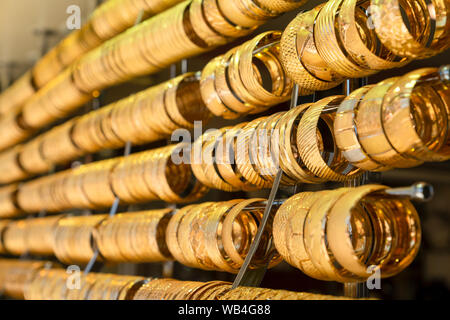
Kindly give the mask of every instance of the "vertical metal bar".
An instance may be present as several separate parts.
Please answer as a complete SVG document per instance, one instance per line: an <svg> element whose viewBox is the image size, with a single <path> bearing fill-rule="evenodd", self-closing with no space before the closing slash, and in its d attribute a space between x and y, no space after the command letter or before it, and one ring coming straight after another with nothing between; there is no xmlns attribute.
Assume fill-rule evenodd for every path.
<svg viewBox="0 0 450 320"><path fill-rule="evenodd" d="M283 170L279 169L273 184L269 197L267 204L264 211L263 217L255 237L250 247L249 251L239 272L233 283L232 288L233 289L239 286L245 285L246 286L259 286L262 280L265 273L266 268L262 268L254 270L249 269L250 264L255 254L258 249L261 238L266 229L267 223L269 219L270 215L276 195L278 190L282 175L282 171ZM257 272L259 276L255 278L254 273Z"/></svg>
<svg viewBox="0 0 450 320"><path fill-rule="evenodd" d="M268 267L268 265L272 257L270 256L266 266L256 269L251 269L249 268L255 254L259 248L262 236L267 228L269 219L273 214L272 210L277 192L278 192L283 171L279 168L272 186L263 215L262 219L254 239L251 245L248 253L233 283L232 287L233 289L239 286L248 286L255 287L260 286ZM298 103L298 98L299 88L298 84L294 84L290 104L291 109L296 107Z"/></svg>

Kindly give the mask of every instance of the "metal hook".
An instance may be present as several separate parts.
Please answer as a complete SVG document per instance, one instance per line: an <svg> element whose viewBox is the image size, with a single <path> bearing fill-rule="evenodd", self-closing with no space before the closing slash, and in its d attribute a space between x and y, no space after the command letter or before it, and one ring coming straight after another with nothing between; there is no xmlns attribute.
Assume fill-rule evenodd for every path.
<svg viewBox="0 0 450 320"><path fill-rule="evenodd" d="M395 196L406 197L411 198L409 199L424 202L428 202L433 198L434 194L434 189L432 185L428 183L424 182L418 182L408 187L404 187L388 189L384 191L386 194Z"/></svg>

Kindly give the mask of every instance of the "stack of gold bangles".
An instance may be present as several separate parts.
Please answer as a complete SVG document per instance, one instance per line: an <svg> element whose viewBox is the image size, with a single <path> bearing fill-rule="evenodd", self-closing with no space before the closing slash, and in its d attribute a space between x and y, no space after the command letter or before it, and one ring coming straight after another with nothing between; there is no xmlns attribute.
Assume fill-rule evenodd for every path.
<svg viewBox="0 0 450 320"><path fill-rule="evenodd" d="M261 220L264 206L260 204L264 199L252 199L248 200L233 200L225 202L208 202L198 205L187 206L177 211L168 224L166 235L167 246L175 259L180 262L191 267L209 270L218 270L237 273L242 265L252 243ZM269 263L269 267L273 267L281 261L278 254L273 255L268 263L267 259L272 252L270 241L270 234L264 234L262 245L269 248L258 253L249 268L256 268Z"/></svg>
<svg viewBox="0 0 450 320"><path fill-rule="evenodd" d="M172 257L166 243L166 232L167 226L173 214L171 209L162 209L160 210L154 210L121 214L117 215L112 218L103 220L95 229L93 234L96 245L101 255L105 260L109 261L148 262L154 262L171 260Z"/></svg>
<svg viewBox="0 0 450 320"><path fill-rule="evenodd" d="M9 183L23 179L31 175L45 172L49 170L55 165L75 159L84 154L96 152L103 149L123 147L128 140L134 144L150 143L168 136L175 130L181 128L192 128L195 121L200 121L204 124L210 119L211 115L201 99L199 88L199 77L193 73L187 73L176 78L135 94L78 118L74 118L40 135L29 142L6 151L0 154L0 165L5 174L0 177L0 183Z"/></svg>
<svg viewBox="0 0 450 320"><path fill-rule="evenodd" d="M248 199L190 205L174 211L170 209L155 210L125 214L110 217L103 215L64 217L49 217L29 221L9 222L4 226L2 247L10 254L37 253L47 254L52 252L63 263L88 263L97 248L101 259L113 262L154 262L174 259L187 266L209 270L216 270L237 273L242 265L256 234L265 207L263 199ZM272 242L272 229L267 229L263 235L259 250L250 264L250 269L265 266L273 267L283 259L313 278L343 282L363 281L370 276L369 267L379 268L382 277L390 277L400 272L412 262L418 251L421 237L420 223L416 210L408 199L385 194L388 187L377 185L366 185L358 187L314 192L299 193L288 199L274 213ZM39 236L43 239L42 243L33 243Z"/></svg>
<svg viewBox="0 0 450 320"><path fill-rule="evenodd" d="M17 80L8 88L0 94L0 117L3 117L9 113L13 113L17 112L24 103L35 93L35 89L32 83L32 76L30 71L24 74Z"/></svg>
<svg viewBox="0 0 450 320"><path fill-rule="evenodd" d="M348 96L332 96L311 104L304 104L290 110L234 126L208 132L196 140L191 151L191 164L193 172L199 180L209 187L226 191L247 190L270 187L279 169L283 171L281 184L292 185L299 182L310 183L322 183L326 181L344 181L356 178L363 170L378 171L416 166L426 161L444 161L450 159L449 131L450 119L450 87L443 71L436 68L417 69L399 78L391 78L374 85L362 87Z"/></svg>
<svg viewBox="0 0 450 320"><path fill-rule="evenodd" d="M48 53L37 63L33 69L33 78L36 85L40 88L49 82L59 74L63 69L71 64L88 51L95 48L105 41L112 38L128 28L134 25L142 11L143 19L163 11L184 0L158 0L154 1L114 0L109 0L97 8L80 30L74 31Z"/></svg>
<svg viewBox="0 0 450 320"><path fill-rule="evenodd" d="M249 287L239 287L235 289L231 289L231 283L220 281L213 281L204 283L192 281L180 281L172 279L154 279L142 285L133 296L133 300L342 300L347 298L332 296L288 291Z"/></svg>
<svg viewBox="0 0 450 320"><path fill-rule="evenodd" d="M0 234L2 237L4 251L14 255L34 254L44 256L49 256L54 254L54 250L53 246L54 242L54 230L62 216L55 216L51 217L28 219L12 221L3 227L0 227Z"/></svg>
<svg viewBox="0 0 450 320"><path fill-rule="evenodd" d="M41 269L27 285L24 291L24 298L27 300L125 300L135 291L134 288L146 279L142 277L110 274L98 274L90 273L86 275L80 275L79 280L72 279L70 275L63 269L53 268L51 269Z"/></svg>
<svg viewBox="0 0 450 320"><path fill-rule="evenodd" d="M12 185L7 186L3 187L0 187L0 218L6 218L15 217L20 215L22 211L18 206L16 201L17 193L17 185Z"/></svg>
<svg viewBox="0 0 450 320"><path fill-rule="evenodd" d="M279 167L283 170L282 184L293 185L299 182L312 183L322 183L326 181L344 181L352 179L359 175L360 170L350 165L344 158L334 142L333 129L334 114L326 110L331 106L336 106L343 100L344 96L335 96L318 101L313 104L307 104L299 106L287 112L278 113L230 128L209 132L197 139L192 148L191 165L194 173L199 180L210 187L226 191L246 190L253 188L266 188L271 186Z"/></svg>
<svg viewBox="0 0 450 320"><path fill-rule="evenodd" d="M67 67L88 51L95 48L103 42L115 36L133 25L136 21L140 13L143 12L143 19L158 13L184 0L156 0L148 1L144 0L140 1L128 0L109 0L97 8L83 27L72 32L39 60L31 71L27 72L21 77L10 87L0 95L0 115L20 109L23 105L38 89L43 87L48 83L55 78Z"/></svg>
<svg viewBox="0 0 450 320"><path fill-rule="evenodd" d="M58 220L56 225L53 228L52 243L54 254L61 262L69 264L72 263L84 263L89 261L93 255L95 249L92 245L93 233L94 228L107 218L107 215L93 215L89 216L82 216L66 217Z"/></svg>
<svg viewBox="0 0 450 320"><path fill-rule="evenodd" d="M347 298L335 296L259 288L241 287L231 290L231 283L220 281L201 282L191 281L181 281L173 279L157 279L123 275L92 273L85 275L80 274L78 278L62 269L48 265L44 262L9 260L0 260L0 289L4 289L5 294L16 299L39 300L342 300Z"/></svg>
<svg viewBox="0 0 450 320"><path fill-rule="evenodd" d="M66 116L94 97L99 95L98 90L130 79L134 77L158 71L183 58L193 56L248 34L270 18L302 5L304 1L279 0L274 3L266 1L260 4L252 0L241 1L195 0L187 0L132 28L84 55L56 76L29 99L13 118L0 118L0 127L5 129L0 130L0 150L24 140L36 130ZM264 60L277 60L270 57L272 49L262 54ZM282 72L280 62L276 67L272 61L269 69L278 68L278 73ZM284 86L275 89L275 94L282 94ZM283 77L282 82L286 82Z"/></svg>
<svg viewBox="0 0 450 320"><path fill-rule="evenodd" d="M160 199L170 203L176 203L193 201L203 196L209 190L194 179L190 166L186 163L174 164L172 155L181 153L186 144L176 144L139 153L123 158L114 158L89 164L73 169L36 179L21 185L16 194L10 194L5 190L5 197L10 196L10 202L5 199L5 206L8 210L14 203L15 195L17 199L17 203L21 210L31 213L46 210L54 212L72 208L102 208L111 206L117 197L122 201L129 203L133 203L156 200Z"/></svg>
<svg viewBox="0 0 450 320"><path fill-rule="evenodd" d="M270 31L261 34L247 42L210 61L203 69L201 84L201 93L204 101L214 115L232 119L248 113L258 113L289 99L292 89L292 82L286 76L279 59L279 41L282 33L278 31ZM270 77L270 83L264 83L263 76Z"/></svg>
<svg viewBox="0 0 450 320"><path fill-rule="evenodd" d="M421 239L420 222L416 211L408 199L385 196L382 192L388 187L377 185L366 185L361 187L312 192L305 192L297 194L282 204L274 218L273 233L276 249L287 262L301 270L306 274L316 279L343 282L361 282L368 278L374 270L368 267L378 268L382 277L390 277L400 272L412 262L418 252ZM396 242L390 242L394 237Z"/></svg>
<svg viewBox="0 0 450 320"><path fill-rule="evenodd" d="M284 31L281 41L281 60L289 76L305 90L326 90L339 84L345 77L350 78L367 76L382 70L403 66L411 60L429 57L442 52L450 46L449 20L450 4L444 0L437 0L430 3L424 0L367 0L363 1L351 0L331 0L310 11L298 15ZM431 27L435 23L436 28Z"/></svg>
<svg viewBox="0 0 450 320"><path fill-rule="evenodd" d="M427 68L413 71L401 77L387 79L377 84L363 87L355 91L345 99L338 108L334 128L337 145L342 151L346 159L354 165L366 170L375 171L383 171L392 168L401 168L417 166L426 161L444 161L450 159L450 138L450 80L440 77L437 68Z"/></svg>
<svg viewBox="0 0 450 320"><path fill-rule="evenodd" d="M24 299L24 293L28 285L34 278L36 274L42 269L47 267L51 267L51 262L39 261L13 260L7 259L0 259L0 292L5 295L15 299Z"/></svg>

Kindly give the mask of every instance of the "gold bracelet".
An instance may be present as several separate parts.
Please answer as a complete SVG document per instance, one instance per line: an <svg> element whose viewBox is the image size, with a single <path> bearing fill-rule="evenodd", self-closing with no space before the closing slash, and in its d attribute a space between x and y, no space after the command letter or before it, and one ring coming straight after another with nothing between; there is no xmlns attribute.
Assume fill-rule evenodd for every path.
<svg viewBox="0 0 450 320"><path fill-rule="evenodd" d="M281 53L280 57L287 74L294 81L302 88L312 90L326 90L336 86L343 81L343 77L332 70L320 56L314 43L313 32L314 22L319 12L321 6L296 16L286 28L282 36L280 45Z"/></svg>
<svg viewBox="0 0 450 320"><path fill-rule="evenodd" d="M391 50L398 55L418 59L423 59L437 54L443 51L449 47L449 41L450 33L448 29L449 9L449 4L444 0L432 0L433 9L429 8L425 0L413 1L406 0L400 2L397 0L373 0L372 5L376 13L373 16L375 30L382 43ZM429 41L431 30L431 21L433 18L429 10L434 10L436 29L430 42ZM401 8L405 12L409 23L411 26L411 32L406 25L401 12Z"/></svg>
<svg viewBox="0 0 450 320"><path fill-rule="evenodd" d="M342 152L343 156L351 163L356 166L365 170L372 171L383 171L388 170L391 168L370 158L361 145L358 140L359 136L356 126L356 115L358 112L360 103L367 93L374 86L365 86L355 91L345 98L340 105L337 111L334 126L334 132L337 145Z"/></svg>

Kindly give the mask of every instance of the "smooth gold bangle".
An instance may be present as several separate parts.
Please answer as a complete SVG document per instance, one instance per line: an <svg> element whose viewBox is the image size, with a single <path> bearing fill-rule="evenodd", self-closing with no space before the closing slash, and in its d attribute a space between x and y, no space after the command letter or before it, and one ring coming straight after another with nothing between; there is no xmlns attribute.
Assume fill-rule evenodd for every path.
<svg viewBox="0 0 450 320"><path fill-rule="evenodd" d="M345 158L353 165L368 171L382 171L389 170L390 168L370 158L360 144L358 140L358 132L356 126L356 115L359 110L359 105L361 101L373 86L365 86L353 92L342 101L336 113L336 116L334 124L334 134L336 139L336 143Z"/></svg>

